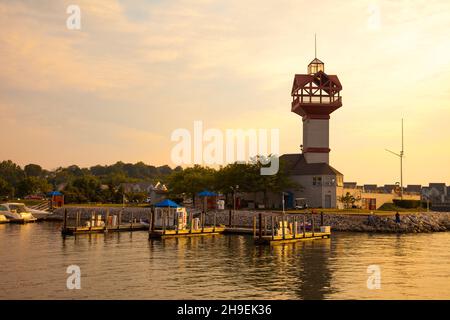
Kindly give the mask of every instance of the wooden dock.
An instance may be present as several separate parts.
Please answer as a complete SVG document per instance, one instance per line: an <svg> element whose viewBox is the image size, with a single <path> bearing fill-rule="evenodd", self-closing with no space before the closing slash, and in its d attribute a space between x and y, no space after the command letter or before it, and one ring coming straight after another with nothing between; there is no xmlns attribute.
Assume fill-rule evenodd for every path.
<svg viewBox="0 0 450 320"><path fill-rule="evenodd" d="M310 215L310 228L312 229L307 231L307 217L305 213L301 217L297 216L287 217L283 214L281 217L277 216L264 217L259 213L258 218L254 215L253 224L253 235L255 244L260 245L270 245L288 243L311 240L330 238L331 234L331 227L320 225L320 230L316 230L314 215ZM270 229L268 226L270 223Z"/></svg>
<svg viewBox="0 0 450 320"><path fill-rule="evenodd" d="M304 234L302 233L295 235L285 235L285 237L281 236L265 236L257 237L259 236L254 237L255 244L267 244L271 245L289 243L297 242L302 241L322 239L326 238L330 238L331 232L308 232Z"/></svg>
<svg viewBox="0 0 450 320"><path fill-rule="evenodd" d="M64 211L63 226L60 233L63 235L68 235L91 234L97 233L120 232L145 231L149 231L149 225L135 221L135 220L131 214L131 220L126 222L122 222L122 213L115 217L115 222L113 223L108 219L113 217L109 215L109 210L106 210L104 222L101 218L101 215L97 214L91 216L91 218L84 222L89 222L88 225L83 225L80 212L76 213L74 225L70 226L68 224L69 219L67 209Z"/></svg>
<svg viewBox="0 0 450 320"><path fill-rule="evenodd" d="M218 226L215 227L206 227L197 229L197 230L193 229L171 230L155 229L149 231L149 238L166 238L181 237L202 236L215 235L223 233L226 227Z"/></svg>

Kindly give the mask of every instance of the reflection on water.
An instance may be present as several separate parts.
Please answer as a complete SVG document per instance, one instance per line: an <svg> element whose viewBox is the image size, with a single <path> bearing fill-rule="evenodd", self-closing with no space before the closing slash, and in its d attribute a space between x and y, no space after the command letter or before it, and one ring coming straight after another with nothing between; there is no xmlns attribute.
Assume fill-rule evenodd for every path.
<svg viewBox="0 0 450 320"><path fill-rule="evenodd" d="M395 235L336 233L329 239L274 246L254 246L250 236L224 236L181 238L148 241L147 232L98 234L61 238L59 223L40 223L25 225L0 225L0 299L68 299L266 299L381 299L402 298L411 299L426 298L450 299L450 254L447 247L450 242L450 233ZM73 264L81 267L81 290L67 290L66 285L66 268ZM378 264L382 272L380 290L367 290L367 265Z"/></svg>

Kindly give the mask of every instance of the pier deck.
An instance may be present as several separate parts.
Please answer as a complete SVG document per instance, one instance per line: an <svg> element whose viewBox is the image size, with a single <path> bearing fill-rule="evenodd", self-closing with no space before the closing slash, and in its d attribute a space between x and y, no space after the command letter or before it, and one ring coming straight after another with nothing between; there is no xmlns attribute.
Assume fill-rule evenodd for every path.
<svg viewBox="0 0 450 320"><path fill-rule="evenodd" d="M330 238L332 232L305 232L307 233L302 233L294 235L290 234L284 237L280 235L281 236L255 236L254 238L255 244L268 244L272 245L276 244L289 243L310 240L314 240L319 239Z"/></svg>
<svg viewBox="0 0 450 320"><path fill-rule="evenodd" d="M132 223L134 224L128 223L130 224L122 224L118 226L108 227L102 226L84 227L86 226L80 227L66 227L62 229L61 233L64 235L88 234L99 233L115 232L138 231L148 231L148 225L137 223Z"/></svg>
<svg viewBox="0 0 450 320"><path fill-rule="evenodd" d="M202 229L195 229L171 230L155 229L149 231L149 238L162 238L179 237L202 236L213 235L223 233L226 227L217 226L215 227L205 227Z"/></svg>

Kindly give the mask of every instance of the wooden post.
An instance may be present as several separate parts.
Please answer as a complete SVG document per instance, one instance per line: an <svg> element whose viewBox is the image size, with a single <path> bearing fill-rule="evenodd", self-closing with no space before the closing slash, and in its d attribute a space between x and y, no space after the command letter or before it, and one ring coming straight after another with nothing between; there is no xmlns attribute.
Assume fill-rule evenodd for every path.
<svg viewBox="0 0 450 320"><path fill-rule="evenodd" d="M67 226L67 208L65 208L64 211L64 217L63 230L66 230Z"/></svg>
<svg viewBox="0 0 450 320"><path fill-rule="evenodd" d="M314 238L314 227L315 229L314 220L314 215L315 214L311 213L312 225L311 230L312 228L312 235Z"/></svg>
<svg viewBox="0 0 450 320"><path fill-rule="evenodd" d="M319 225L324 226L324 218L323 211L321 211L321 224Z"/></svg>
<svg viewBox="0 0 450 320"><path fill-rule="evenodd" d="M283 212L282 219L282 237L284 241L285 238L285 217Z"/></svg>
<svg viewBox="0 0 450 320"><path fill-rule="evenodd" d="M203 234L204 230L204 224L205 216L203 211L201 215L202 219L201 218L202 227L201 231Z"/></svg>
<svg viewBox="0 0 450 320"><path fill-rule="evenodd" d="M191 213L189 214L190 226L189 233L192 233L193 223L193 213Z"/></svg>
<svg viewBox="0 0 450 320"><path fill-rule="evenodd" d="M151 222L150 226L152 234L154 232L155 220L155 210L156 209L152 208L151 213Z"/></svg>
<svg viewBox="0 0 450 320"><path fill-rule="evenodd" d="M256 237L256 216L253 216L253 236Z"/></svg>
<svg viewBox="0 0 450 320"><path fill-rule="evenodd" d="M296 221L297 219L294 215L293 220L293 236L294 240L296 237L297 229L296 231L297 227L297 223Z"/></svg>
<svg viewBox="0 0 450 320"><path fill-rule="evenodd" d="M119 231L120 227L121 221L123 209L121 209L118 214L117 224L117 228Z"/></svg>
<svg viewBox="0 0 450 320"><path fill-rule="evenodd" d="M303 236L305 239L306 235L306 213L304 213L303 216Z"/></svg>
<svg viewBox="0 0 450 320"><path fill-rule="evenodd" d="M80 220L80 211L77 211L76 218L76 228L78 228Z"/></svg>
<svg viewBox="0 0 450 320"><path fill-rule="evenodd" d="M166 214L165 210L163 210L163 215L162 213L163 220L162 218L163 222L163 235L165 234L166 226Z"/></svg>
<svg viewBox="0 0 450 320"><path fill-rule="evenodd" d="M216 218L217 212L214 212L214 219L213 232L215 232L216 228Z"/></svg>
<svg viewBox="0 0 450 320"><path fill-rule="evenodd" d="M258 221L259 225L259 240L263 239L262 238L262 213L259 213Z"/></svg>
<svg viewBox="0 0 450 320"><path fill-rule="evenodd" d="M131 221L130 228L132 231L133 227L133 212L131 212Z"/></svg>
<svg viewBox="0 0 450 320"><path fill-rule="evenodd" d="M267 218L265 215L263 219L264 227L264 236L268 235L267 234Z"/></svg>
<svg viewBox="0 0 450 320"><path fill-rule="evenodd" d="M229 212L229 221L228 225L231 229L232 226L231 224L232 222L232 214L230 209Z"/></svg>
<svg viewBox="0 0 450 320"><path fill-rule="evenodd" d="M106 233L108 231L108 227L109 213L109 207L106 211L105 218L105 226L104 228Z"/></svg>
<svg viewBox="0 0 450 320"><path fill-rule="evenodd" d="M271 219L271 225L272 237L272 241L274 238L274 217L272 214Z"/></svg>

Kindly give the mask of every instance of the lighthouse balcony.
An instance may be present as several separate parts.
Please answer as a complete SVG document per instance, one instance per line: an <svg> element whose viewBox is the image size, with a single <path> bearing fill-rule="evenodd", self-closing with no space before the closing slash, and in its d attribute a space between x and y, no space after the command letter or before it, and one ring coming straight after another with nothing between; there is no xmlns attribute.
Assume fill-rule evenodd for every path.
<svg viewBox="0 0 450 320"><path fill-rule="evenodd" d="M300 115L300 116L313 115L329 115L334 111L342 106L342 100L340 96L296 96L293 100L291 106L291 111Z"/></svg>

